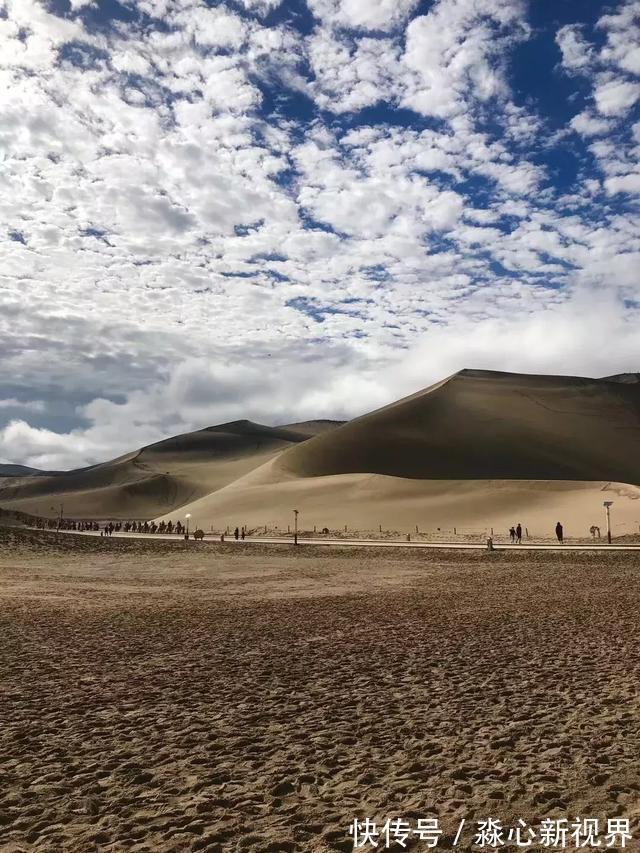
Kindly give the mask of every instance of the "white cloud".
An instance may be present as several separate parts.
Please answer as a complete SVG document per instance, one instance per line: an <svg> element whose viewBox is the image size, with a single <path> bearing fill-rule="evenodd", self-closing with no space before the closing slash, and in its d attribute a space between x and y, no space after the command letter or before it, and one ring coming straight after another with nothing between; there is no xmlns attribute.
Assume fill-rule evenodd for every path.
<svg viewBox="0 0 640 853"><path fill-rule="evenodd" d="M636 194L640 193L640 172L634 173L622 176L607 178L604 183L606 189L609 194L623 193Z"/></svg>
<svg viewBox="0 0 640 853"><path fill-rule="evenodd" d="M375 30L387 32L397 27L402 23L418 4L418 0L308 0L309 7L315 16L321 19L324 23L351 29Z"/></svg>
<svg viewBox="0 0 640 853"><path fill-rule="evenodd" d="M239 0L244 9L258 13L263 15L277 8L282 4L283 0Z"/></svg>
<svg viewBox="0 0 640 853"><path fill-rule="evenodd" d="M182 11L175 14L171 17L172 23L184 28L184 32L194 39L196 44L206 47L226 48L239 49L245 40L247 33L247 26L239 16L226 12L223 7L209 7L203 4L190 6Z"/></svg>
<svg viewBox="0 0 640 853"><path fill-rule="evenodd" d="M631 74L640 75L640 3L636 0L628 0L619 5L615 13L606 15L599 20L598 25L606 34L607 40L601 52L601 56L604 61L616 64L621 70Z"/></svg>
<svg viewBox="0 0 640 853"><path fill-rule="evenodd" d="M404 60L410 75L402 103L424 115L446 118L461 112L468 97L472 95L482 101L506 96L508 90L499 65L507 43L520 37L524 23L522 3L504 0L473 2L469 0L438 0L427 15L413 19L407 27Z"/></svg>
<svg viewBox="0 0 640 853"><path fill-rule="evenodd" d="M571 120L570 125L572 129L581 135L587 137L602 135L608 132L611 128L610 122L596 117L586 111L577 115Z"/></svg>
<svg viewBox="0 0 640 853"><path fill-rule="evenodd" d="M394 90L398 69L398 49L390 39L361 38L354 44L347 38L338 36L329 28L317 28L308 40L309 60L315 78L314 85L308 88L321 106L334 112L354 112L383 100L395 100Z"/></svg>
<svg viewBox="0 0 640 853"><path fill-rule="evenodd" d="M556 33L556 41L562 53L562 63L565 68L570 70L581 69L585 69L593 62L593 49L582 35L582 29L580 25L573 24L564 26Z"/></svg>
<svg viewBox="0 0 640 853"><path fill-rule="evenodd" d="M598 110L605 116L618 116L629 110L640 98L640 83L636 83L617 79L611 79L601 83L595 88L594 97Z"/></svg>

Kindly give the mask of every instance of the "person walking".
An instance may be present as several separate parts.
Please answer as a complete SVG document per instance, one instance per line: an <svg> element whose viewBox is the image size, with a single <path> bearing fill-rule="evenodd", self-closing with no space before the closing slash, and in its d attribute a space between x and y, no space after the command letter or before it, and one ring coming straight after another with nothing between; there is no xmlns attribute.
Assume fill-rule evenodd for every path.
<svg viewBox="0 0 640 853"><path fill-rule="evenodd" d="M560 521L558 521L555 528L555 531L558 542L562 544L563 542L563 527Z"/></svg>
<svg viewBox="0 0 640 853"><path fill-rule="evenodd" d="M516 531L514 527L512 526L509 531L511 544L514 544L516 539Z"/></svg>
<svg viewBox="0 0 640 853"><path fill-rule="evenodd" d="M522 527L520 523L518 523L516 529L516 540L517 544L521 544L522 540Z"/></svg>
<svg viewBox="0 0 640 853"><path fill-rule="evenodd" d="M237 526L234 531L234 535L236 542L239 538L239 529Z"/></svg>

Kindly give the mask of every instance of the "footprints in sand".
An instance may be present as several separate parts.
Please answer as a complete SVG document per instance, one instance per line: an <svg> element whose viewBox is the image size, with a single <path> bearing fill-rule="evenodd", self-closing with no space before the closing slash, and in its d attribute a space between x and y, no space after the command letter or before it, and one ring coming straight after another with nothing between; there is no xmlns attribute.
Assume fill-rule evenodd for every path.
<svg viewBox="0 0 640 853"><path fill-rule="evenodd" d="M638 607L633 586L608 577L605 595L601 566L580 573L494 567L493 589L482 571L470 571L453 586L447 573L408 589L347 596L274 600L221 600L217 585L203 576L185 578L184 594L174 584L165 598L128 597L126 576L92 604L47 599L5 602L2 609L3 673L10 673L0 696L0 850L50 853L196 851L207 853L328 853L353 849L346 829L354 818L439 817L444 830L437 849L451 850L457 821L496 817L507 823L520 817L533 824L545 817L630 817L637 833L640 814L640 714L635 688L640 676ZM572 616L576 596L580 599L578 627ZM617 633L624 634L625 656L620 656ZM410 851L427 849L412 838Z"/></svg>

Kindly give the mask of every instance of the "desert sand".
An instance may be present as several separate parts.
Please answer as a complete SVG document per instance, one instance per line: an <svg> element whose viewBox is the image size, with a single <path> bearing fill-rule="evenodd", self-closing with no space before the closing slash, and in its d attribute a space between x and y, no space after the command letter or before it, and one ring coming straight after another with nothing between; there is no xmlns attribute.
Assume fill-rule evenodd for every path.
<svg viewBox="0 0 640 853"><path fill-rule="evenodd" d="M454 831L464 817L468 822L460 849L469 850L474 821L493 817L509 827L521 818L534 827L544 818L629 818L634 837L626 849L637 850L640 831L640 587L636 554L409 552L221 545L90 538L0 529L0 755L0 851L221 851L326 853L353 849L347 829L355 817L372 820L438 818L444 831L438 849L451 849ZM407 850L427 850L426 843L410 838Z"/></svg>
<svg viewBox="0 0 640 853"><path fill-rule="evenodd" d="M44 517L56 517L61 503L67 516L86 519L149 519L162 512L174 509L222 487L262 464L287 447L334 426L339 422L319 421L288 425L274 428L246 421L237 421L170 438L124 455L108 462L68 472L19 477L0 477L0 506Z"/></svg>
<svg viewBox="0 0 640 853"><path fill-rule="evenodd" d="M293 524L293 509L298 508L301 530L308 531L328 529L377 532L381 528L411 535L417 529L430 536L439 531L470 535L482 540L490 531L505 532L520 521L534 539L541 540L553 537L556 521L562 520L567 538L589 538L589 527L594 524L606 531L603 501L613 500L612 532L615 537L640 533L640 488L626 484L573 481L465 480L426 480L395 478L381 475L353 474L301 479L281 476L271 463L182 509L162 516L166 521L183 519L186 512L205 530L220 530L240 524L258 532L265 526L271 531L284 530Z"/></svg>
<svg viewBox="0 0 640 853"><path fill-rule="evenodd" d="M604 525L603 501L614 500L613 535L627 535L640 532L640 384L570 377L536 376L467 370L416 394L289 448L226 486L183 507L205 529L241 523L251 527L287 527L296 508L305 529L332 528L422 530L453 529L482 534L521 522L536 538L552 535L557 520L562 521L567 536L585 537L591 525Z"/></svg>
<svg viewBox="0 0 640 853"><path fill-rule="evenodd" d="M640 384L634 375L600 379L463 370L431 387L347 423L321 420L272 428L242 420L169 439L110 462L66 474L0 479L0 507L53 517L62 503L67 517L89 519L183 520L187 513L206 531L244 525L251 529L287 529L297 508L304 529L394 530L435 532L454 529L481 536L520 523L536 538L552 536L557 521L562 521L567 537L584 538L593 524L605 529L603 501L613 500L613 536L640 533Z"/></svg>

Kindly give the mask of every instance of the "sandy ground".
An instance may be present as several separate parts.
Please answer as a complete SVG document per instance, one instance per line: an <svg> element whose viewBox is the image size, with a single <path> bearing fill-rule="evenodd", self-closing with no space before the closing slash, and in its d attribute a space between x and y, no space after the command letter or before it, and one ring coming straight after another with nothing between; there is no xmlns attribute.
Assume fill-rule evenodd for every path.
<svg viewBox="0 0 640 853"><path fill-rule="evenodd" d="M440 531L468 533L484 538L490 530L505 533L519 522L537 539L553 537L556 522L560 520L569 539L589 536L589 528L594 524L606 531L603 501L613 501L612 528L614 537L640 532L640 487L622 483L602 482L503 480L443 480L409 479L371 474L350 474L322 477L280 479L277 458L227 486L162 517L166 521L183 521L187 512L205 530L244 525L250 528L286 529L293 521L293 507L300 511L299 522L307 529L344 529L345 523L350 530L394 530L412 534L417 528L433 537Z"/></svg>
<svg viewBox="0 0 640 853"><path fill-rule="evenodd" d="M188 548L182 543L89 539L0 529L0 851L351 851L348 827L354 817L376 820L439 817L444 833L437 848L449 850L462 817L468 822L458 849L470 850L475 821L492 817L509 826L521 818L534 827L544 818L630 818L634 837L626 849L640 850L640 616L637 554L601 554L425 552L256 546ZM427 844L412 837L406 849L425 850Z"/></svg>

